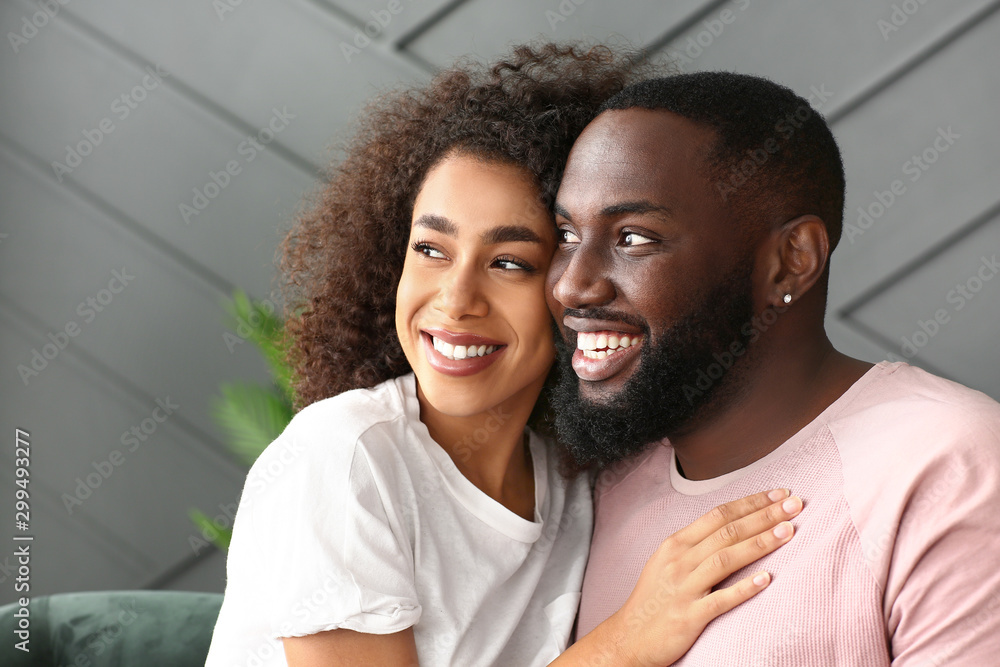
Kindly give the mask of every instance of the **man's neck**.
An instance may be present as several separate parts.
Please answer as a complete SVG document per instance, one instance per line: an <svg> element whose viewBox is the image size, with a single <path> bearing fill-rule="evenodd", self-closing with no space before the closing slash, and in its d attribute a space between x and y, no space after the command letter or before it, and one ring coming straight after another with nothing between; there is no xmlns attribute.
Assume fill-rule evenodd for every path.
<svg viewBox="0 0 1000 667"><path fill-rule="evenodd" d="M669 436L679 467L686 478L694 480L711 479L746 466L762 458L774 450L813 420L848 390L873 365L840 354L824 337L812 347L789 346L754 364L754 368L741 381L743 385L732 400L703 419L689 430Z"/></svg>

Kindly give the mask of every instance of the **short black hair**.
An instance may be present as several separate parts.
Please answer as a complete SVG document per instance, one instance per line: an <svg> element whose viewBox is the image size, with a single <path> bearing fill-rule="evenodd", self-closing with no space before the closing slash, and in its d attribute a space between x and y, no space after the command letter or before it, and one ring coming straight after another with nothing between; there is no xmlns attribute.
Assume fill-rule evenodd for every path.
<svg viewBox="0 0 1000 667"><path fill-rule="evenodd" d="M832 251L841 237L845 186L843 163L838 146L825 120L807 101L788 88L761 77L730 72L696 72L646 80L626 87L603 104L599 112L637 108L668 111L714 130L717 138L706 157L707 175L730 210L752 229L765 220L781 216L788 219L807 214L815 214L826 223Z"/></svg>

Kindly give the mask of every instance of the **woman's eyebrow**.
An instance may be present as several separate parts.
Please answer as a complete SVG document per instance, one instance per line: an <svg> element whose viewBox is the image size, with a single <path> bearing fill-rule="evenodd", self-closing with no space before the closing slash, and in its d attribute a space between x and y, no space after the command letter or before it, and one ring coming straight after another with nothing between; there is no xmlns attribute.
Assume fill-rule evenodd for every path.
<svg viewBox="0 0 1000 667"><path fill-rule="evenodd" d="M424 227L453 237L457 236L458 232L456 225L447 218L433 214L423 214L413 222L413 227Z"/></svg>
<svg viewBox="0 0 1000 667"><path fill-rule="evenodd" d="M486 245L498 244L508 242L525 242L542 244L543 241L536 232L527 227L518 225L506 225L493 228L481 234L481 241Z"/></svg>

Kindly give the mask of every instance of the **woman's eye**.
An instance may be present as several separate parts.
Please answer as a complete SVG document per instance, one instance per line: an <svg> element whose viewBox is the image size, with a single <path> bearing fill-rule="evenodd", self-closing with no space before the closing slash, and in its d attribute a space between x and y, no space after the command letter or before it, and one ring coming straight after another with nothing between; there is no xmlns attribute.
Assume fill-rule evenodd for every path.
<svg viewBox="0 0 1000 667"><path fill-rule="evenodd" d="M445 259L447 257L440 251L424 243L414 243L412 247L414 251L422 254L428 257Z"/></svg>
<svg viewBox="0 0 1000 667"><path fill-rule="evenodd" d="M575 234L571 231L566 229L559 229L557 236L558 243L580 243L580 238Z"/></svg>
<svg viewBox="0 0 1000 667"><path fill-rule="evenodd" d="M624 234L622 242L624 246L634 246L647 244L656 242L653 239L633 232Z"/></svg>
<svg viewBox="0 0 1000 667"><path fill-rule="evenodd" d="M534 271L534 267L520 260L510 257L499 257L492 262L495 267L505 270L515 270L531 272Z"/></svg>

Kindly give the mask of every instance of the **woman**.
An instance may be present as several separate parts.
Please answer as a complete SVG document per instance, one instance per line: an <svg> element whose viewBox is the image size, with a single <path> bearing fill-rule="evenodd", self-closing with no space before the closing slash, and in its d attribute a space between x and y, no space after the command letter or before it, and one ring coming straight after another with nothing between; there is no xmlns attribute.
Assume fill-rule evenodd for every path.
<svg viewBox="0 0 1000 667"><path fill-rule="evenodd" d="M300 309L290 318L302 410L249 472L230 547L227 592L207 664L329 664L514 665L579 664L601 657L617 664L668 664L684 653L710 619L761 591L769 580L764 573L712 594L711 586L785 542L770 529L794 515L780 509L787 492L778 490L730 504L733 525L710 515L668 539L647 565L631 598L620 612L568 649L593 523L589 477L561 475L552 446L526 424L543 427L541 400L554 356L551 322L544 296L544 277L557 241L549 205L572 141L605 99L644 73L641 67L600 47L586 51L550 45L516 49L508 60L489 68L466 66L444 72L425 88L384 97L369 109L353 144L314 208L303 215L285 243L285 269Z"/></svg>

